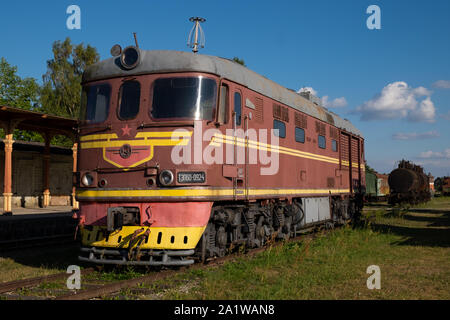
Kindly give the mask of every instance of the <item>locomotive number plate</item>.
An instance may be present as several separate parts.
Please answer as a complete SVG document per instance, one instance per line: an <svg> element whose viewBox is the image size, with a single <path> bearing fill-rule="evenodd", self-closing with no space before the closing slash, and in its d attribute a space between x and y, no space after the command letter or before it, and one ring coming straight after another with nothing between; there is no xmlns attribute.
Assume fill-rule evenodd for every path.
<svg viewBox="0 0 450 320"><path fill-rule="evenodd" d="M178 183L204 183L206 179L205 172L178 172L177 175L177 179Z"/></svg>

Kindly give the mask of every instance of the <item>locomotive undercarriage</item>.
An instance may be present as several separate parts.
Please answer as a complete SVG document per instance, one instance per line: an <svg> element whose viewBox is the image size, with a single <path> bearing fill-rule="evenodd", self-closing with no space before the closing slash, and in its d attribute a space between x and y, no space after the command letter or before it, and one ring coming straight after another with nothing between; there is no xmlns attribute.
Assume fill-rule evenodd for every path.
<svg viewBox="0 0 450 320"><path fill-rule="evenodd" d="M195 249L150 249L142 248L149 238L150 230L139 226L130 237L128 247L112 247L92 246L82 247L79 260L97 264L160 266L186 266L192 264L197 260L203 262L215 257L221 257L240 248L259 248L270 242L278 240L285 240L298 235L313 227L324 226L328 228L345 224L351 220L358 220L362 202L358 198L338 197L323 197L286 200L267 200L256 202L229 203L225 202L218 202L213 205L209 221ZM310 206L308 202L321 202L326 205L326 212L317 212L321 206ZM102 236L101 233L107 230L94 230L93 237ZM311 220L311 210L316 210L316 219Z"/></svg>
<svg viewBox="0 0 450 320"><path fill-rule="evenodd" d="M328 219L307 223L306 220L304 199L295 199L290 202L286 201L266 201L255 203L238 205L234 204L218 203L212 209L211 217L204 233L195 250L195 259L204 262L213 257L221 257L240 247L253 248L258 248L269 242L277 240L285 240L297 236L305 230L316 226L323 225L327 228L333 228L337 225L341 225L358 218L361 209L357 201L332 196L330 205Z"/></svg>

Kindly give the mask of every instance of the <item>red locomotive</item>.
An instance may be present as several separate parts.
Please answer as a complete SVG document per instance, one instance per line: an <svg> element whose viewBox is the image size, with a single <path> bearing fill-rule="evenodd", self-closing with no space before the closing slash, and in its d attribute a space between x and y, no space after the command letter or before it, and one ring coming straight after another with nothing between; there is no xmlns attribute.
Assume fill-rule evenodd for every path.
<svg viewBox="0 0 450 320"><path fill-rule="evenodd" d="M79 259L93 263L179 266L225 254L230 247L244 244L250 247L261 247L268 238L290 238L303 228L320 223L341 223L359 214L365 189L364 140L360 132L351 123L295 92L279 85L233 61L217 57L176 51L147 51L131 46L122 51L118 56L102 61L88 68L83 77L82 113L76 178L77 196L80 206L78 215L82 236L82 253Z"/></svg>

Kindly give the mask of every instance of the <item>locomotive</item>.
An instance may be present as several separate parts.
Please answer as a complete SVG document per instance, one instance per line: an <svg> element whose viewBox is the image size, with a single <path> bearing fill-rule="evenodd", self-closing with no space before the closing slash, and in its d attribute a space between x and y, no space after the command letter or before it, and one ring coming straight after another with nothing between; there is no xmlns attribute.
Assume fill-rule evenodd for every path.
<svg viewBox="0 0 450 320"><path fill-rule="evenodd" d="M398 168L393 170L389 175L388 180L390 191L388 202L393 205L397 204L408 203L414 205L423 202L428 202L431 198L429 178L424 172L422 167L405 160L401 160L399 163Z"/></svg>
<svg viewBox="0 0 450 320"><path fill-rule="evenodd" d="M147 51L130 45L112 57L88 67L83 74L82 108L79 129L78 170L73 176L79 209L76 215L81 232L81 261L102 264L161 266L183 266L221 256L242 245L252 248L263 246L268 240L287 239L298 234L302 229L319 224L340 224L357 217L362 207L365 187L364 139L360 131L348 121L329 111L308 96L283 87L229 59L187 52L160 50Z"/></svg>

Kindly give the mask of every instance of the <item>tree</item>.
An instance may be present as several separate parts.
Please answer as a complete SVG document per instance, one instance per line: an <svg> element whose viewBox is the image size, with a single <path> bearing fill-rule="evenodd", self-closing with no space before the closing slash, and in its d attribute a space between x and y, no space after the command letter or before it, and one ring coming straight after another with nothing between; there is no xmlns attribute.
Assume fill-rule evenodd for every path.
<svg viewBox="0 0 450 320"><path fill-rule="evenodd" d="M37 103L39 99L39 86L35 78L26 78L22 79L17 73L17 66L11 66L3 56L0 60L0 105L4 105L33 111L41 111L41 107ZM14 140L33 141L38 141L42 143L43 139L39 133L22 130L14 130ZM0 137L4 138L4 132L1 132Z"/></svg>
<svg viewBox="0 0 450 320"><path fill-rule="evenodd" d="M365 164L365 170L367 171L371 171L369 172L375 173L376 171L368 165L367 160Z"/></svg>
<svg viewBox="0 0 450 320"><path fill-rule="evenodd" d="M47 61L47 71L43 78L43 86L41 92L41 102L44 112L51 114L73 118L78 118L81 98L81 85L82 75L86 67L98 61L99 57L97 50L89 45L83 46L84 44L72 45L70 38L66 38L64 42L58 41L54 42L52 49L54 58Z"/></svg>
<svg viewBox="0 0 450 320"><path fill-rule="evenodd" d="M239 57L234 57L233 60L235 62L244 66L244 67L246 66L244 60L242 59L237 58Z"/></svg>
<svg viewBox="0 0 450 320"><path fill-rule="evenodd" d="M37 103L39 99L39 86L35 78L26 78L22 79L17 73L17 66L11 66L3 56L0 60L0 104L8 106L21 108L34 111L39 111L39 107Z"/></svg>

